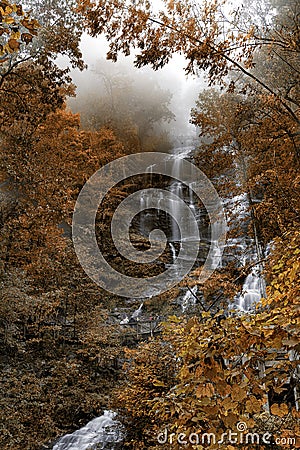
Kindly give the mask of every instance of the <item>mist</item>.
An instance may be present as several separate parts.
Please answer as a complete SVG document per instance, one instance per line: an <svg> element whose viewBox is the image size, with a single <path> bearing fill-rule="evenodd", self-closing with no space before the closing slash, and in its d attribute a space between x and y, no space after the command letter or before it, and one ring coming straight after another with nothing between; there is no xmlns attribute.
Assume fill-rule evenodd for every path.
<svg viewBox="0 0 300 450"><path fill-rule="evenodd" d="M113 124L121 129L125 127L136 126L141 144L147 148L147 140L154 136L164 140L168 140L171 146L179 142L184 145L186 138L196 136L196 128L189 123L191 109L194 105L200 91L206 87L205 79L188 77L184 73L185 59L179 55L175 55L167 66L159 70L155 71L149 67L138 69L134 67L133 56L126 57L121 55L116 63L106 60L107 43L104 38L93 38L85 34L80 44L84 60L88 67L85 71L73 70L71 74L73 81L76 86L76 97L69 100L69 105L73 112L80 112L83 128L98 129L102 126L109 126Z"/></svg>

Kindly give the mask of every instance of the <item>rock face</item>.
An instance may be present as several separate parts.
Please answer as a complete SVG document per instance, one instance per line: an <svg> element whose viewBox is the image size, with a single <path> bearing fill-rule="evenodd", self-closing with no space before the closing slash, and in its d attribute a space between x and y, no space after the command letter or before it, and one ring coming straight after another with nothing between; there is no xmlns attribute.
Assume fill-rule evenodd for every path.
<svg viewBox="0 0 300 450"><path fill-rule="evenodd" d="M119 449L124 438L124 429L120 422L115 419L116 413L109 411L105 411L103 415L94 419L82 428L71 434L68 434L60 438L52 448L55 450L85 450L107 449L115 450Z"/></svg>

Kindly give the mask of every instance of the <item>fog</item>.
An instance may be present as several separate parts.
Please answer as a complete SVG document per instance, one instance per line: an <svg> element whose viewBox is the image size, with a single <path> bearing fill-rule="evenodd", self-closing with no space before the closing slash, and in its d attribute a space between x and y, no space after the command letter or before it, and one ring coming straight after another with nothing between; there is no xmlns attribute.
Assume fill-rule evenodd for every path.
<svg viewBox="0 0 300 450"><path fill-rule="evenodd" d="M88 65L88 69L83 71L73 70L71 74L73 81L76 86L76 98L70 100L69 105L73 111L81 113L84 126L86 127L92 113L95 120L96 110L99 106L99 115L109 114L107 110L109 101L111 105L115 102L114 106L120 117L126 102L129 109L134 103L136 108L135 115L144 116L143 129L147 126L148 117L148 134L151 130L167 133L172 142L179 136L183 138L195 135L196 131L194 126L189 124L190 112L200 91L206 87L204 80L196 77L186 77L184 70L185 62L184 58L179 55L175 55L166 67L162 69L155 71L149 67L138 69L134 67L133 56L126 57L121 54L117 63L106 60L106 53L108 45L104 38L93 38L84 34L81 44L84 62ZM164 106L173 114L172 120L170 115ZM97 124L89 124L95 128ZM103 110L106 102L106 112ZM155 118L159 120L154 124Z"/></svg>

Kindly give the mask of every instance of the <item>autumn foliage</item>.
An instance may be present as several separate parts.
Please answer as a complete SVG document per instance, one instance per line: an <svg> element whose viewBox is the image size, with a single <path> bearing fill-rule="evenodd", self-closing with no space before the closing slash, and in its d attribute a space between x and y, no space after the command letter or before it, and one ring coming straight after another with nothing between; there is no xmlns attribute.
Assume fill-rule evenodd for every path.
<svg viewBox="0 0 300 450"><path fill-rule="evenodd" d="M128 383L117 396L120 407L131 420L135 430L139 415L143 415L143 421L138 421L139 426L143 426L143 441L134 430L129 448L160 448L157 438L160 432L168 429L168 436L175 432L172 446L168 440L165 448L181 448L176 439L182 432L188 436L194 433L201 437L204 433L213 433L219 439L227 431L237 432L237 423L244 422L249 431L261 434L269 432L275 437L287 436L299 438L299 414L289 400L279 404L271 398L275 394L288 393L286 385L289 379L292 391L297 385L299 360L292 358L299 352L299 276L300 272L299 257L299 233L293 233L277 241L277 249L270 264L268 296L258 307L255 315L225 317L223 310L216 314L204 313L199 317L181 321L177 318L172 318L165 325L165 335L161 342L154 341L136 350L128 375ZM154 376L160 362L167 358L168 353L172 355L171 362ZM144 358L150 348L154 359ZM159 358L155 357L158 345L162 346ZM202 448L190 443L186 448ZM165 383L165 371L171 370ZM245 449L250 447L241 444L238 448ZM270 406L271 417L267 409L267 401ZM220 448L212 442L210 448ZM281 257L282 247L285 247L285 254ZM259 448L269 448L261 443Z"/></svg>
<svg viewBox="0 0 300 450"><path fill-rule="evenodd" d="M1 244L0 287L1 449L37 449L61 435L78 428L110 406L118 410L127 429L126 449L183 448L179 443L159 445L157 438L159 433L213 434L218 438L241 422L254 434L272 433L273 439L291 437L296 439L290 448L299 448L299 326L300 269L299 198L299 4L295 1L273 0L261 4L245 0L245 7L231 12L225 2L166 1L161 12L152 11L150 2L101 1L51 2L33 0L30 14L25 5L0 0L0 210ZM250 207L240 227L231 226L230 238L244 233L249 241L255 241L267 286L265 296L250 314L227 310L251 267L243 267L232 262L218 270L206 284L198 286L202 296L194 315L165 317L160 335L138 346L124 347L124 330L110 316L116 306L124 306L120 299L103 291L87 277L78 263L71 240L72 215L77 196L85 182L98 168L128 153L169 147L169 140L161 141L163 122L174 118L169 108L170 94L157 87L141 110L142 89L123 75L99 73L106 87L105 94L80 100L79 114L69 110L70 97L76 95L68 70L60 68L55 61L57 55L67 55L72 67L84 68L79 42L84 29L95 36L105 33L110 43L109 58L115 62L119 54L135 52L137 67L149 64L155 69L163 67L175 52L185 55L187 74L206 73L208 85L200 94L191 114L191 121L198 129L199 145L194 154L195 163L208 175L224 199L246 195ZM135 186L130 182L111 190L96 223L97 237L115 266L128 268L116 255L108 236L110 228L107 222L119 201ZM174 291L149 302L157 310L169 301L166 310L171 311ZM270 448L261 444L241 442L234 447L226 443L228 449ZM198 284L196 267L184 284ZM207 444L189 442L184 448L198 449L207 448ZM231 211L227 211L228 221L234 223ZM221 448L212 442L209 448ZM281 448L273 441L272 448Z"/></svg>
<svg viewBox="0 0 300 450"><path fill-rule="evenodd" d="M208 305L200 316L186 320L173 319L165 325L165 334L161 339L140 347L131 357L128 380L117 395L117 403L133 427L128 448L158 448L157 435L165 429L170 433L213 433L219 437L228 430L235 430L238 422L243 421L248 429L258 433L269 431L275 436L299 436L298 414L291 398L299 396L299 265L299 132L299 44L299 6L294 2L266 2L260 6L253 2L231 13L222 2L165 2L162 11L154 11L151 4L141 1L130 5L125 2L81 1L81 10L92 35L106 33L110 42L109 58L115 61L120 53L135 52L137 67L149 64L156 70L165 65L173 53L183 53L187 59L186 73L206 71L209 84L220 84L221 89L209 89L201 93L192 115L192 122L198 127L201 143L196 157L198 165L206 172L226 198L246 194L249 204L249 220L242 227L256 242L257 248L264 248L271 241L272 255L266 264L265 275L268 285L265 299L258 305L256 313L248 315L225 314L221 307L230 296L228 272L224 268L202 288ZM171 388L164 380L164 371L155 372L160 363L156 357L158 344L162 346L162 360L170 347L176 368ZM231 280L232 284L240 282L242 274L236 271ZM211 311L209 297L220 299ZM201 443L190 444L185 448L203 448ZM143 358L152 347L154 358ZM169 448L182 448L174 442ZM266 259L262 251L258 257ZM240 443L239 448L249 448ZM219 448L217 443L209 448Z"/></svg>

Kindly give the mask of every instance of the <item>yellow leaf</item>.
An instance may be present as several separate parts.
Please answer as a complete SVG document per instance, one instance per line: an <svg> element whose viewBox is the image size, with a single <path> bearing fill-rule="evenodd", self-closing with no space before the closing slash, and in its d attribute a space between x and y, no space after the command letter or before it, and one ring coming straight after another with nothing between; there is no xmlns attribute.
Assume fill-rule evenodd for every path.
<svg viewBox="0 0 300 450"><path fill-rule="evenodd" d="M11 39L20 39L21 35L21 34L18 30L18 32L11 33Z"/></svg>
<svg viewBox="0 0 300 450"><path fill-rule="evenodd" d="M283 417L288 414L288 406L285 404L277 405L279 404L273 404L271 407L271 413L279 417Z"/></svg>
<svg viewBox="0 0 300 450"><path fill-rule="evenodd" d="M5 17L4 20L5 23L9 24L13 24L14 22L14 18L10 17Z"/></svg>
<svg viewBox="0 0 300 450"><path fill-rule="evenodd" d="M5 11L6 14L11 14L13 12L13 8L10 6L6 6Z"/></svg>
<svg viewBox="0 0 300 450"><path fill-rule="evenodd" d="M162 381L156 380L154 380L153 383L154 386L161 387L165 387L165 385Z"/></svg>

